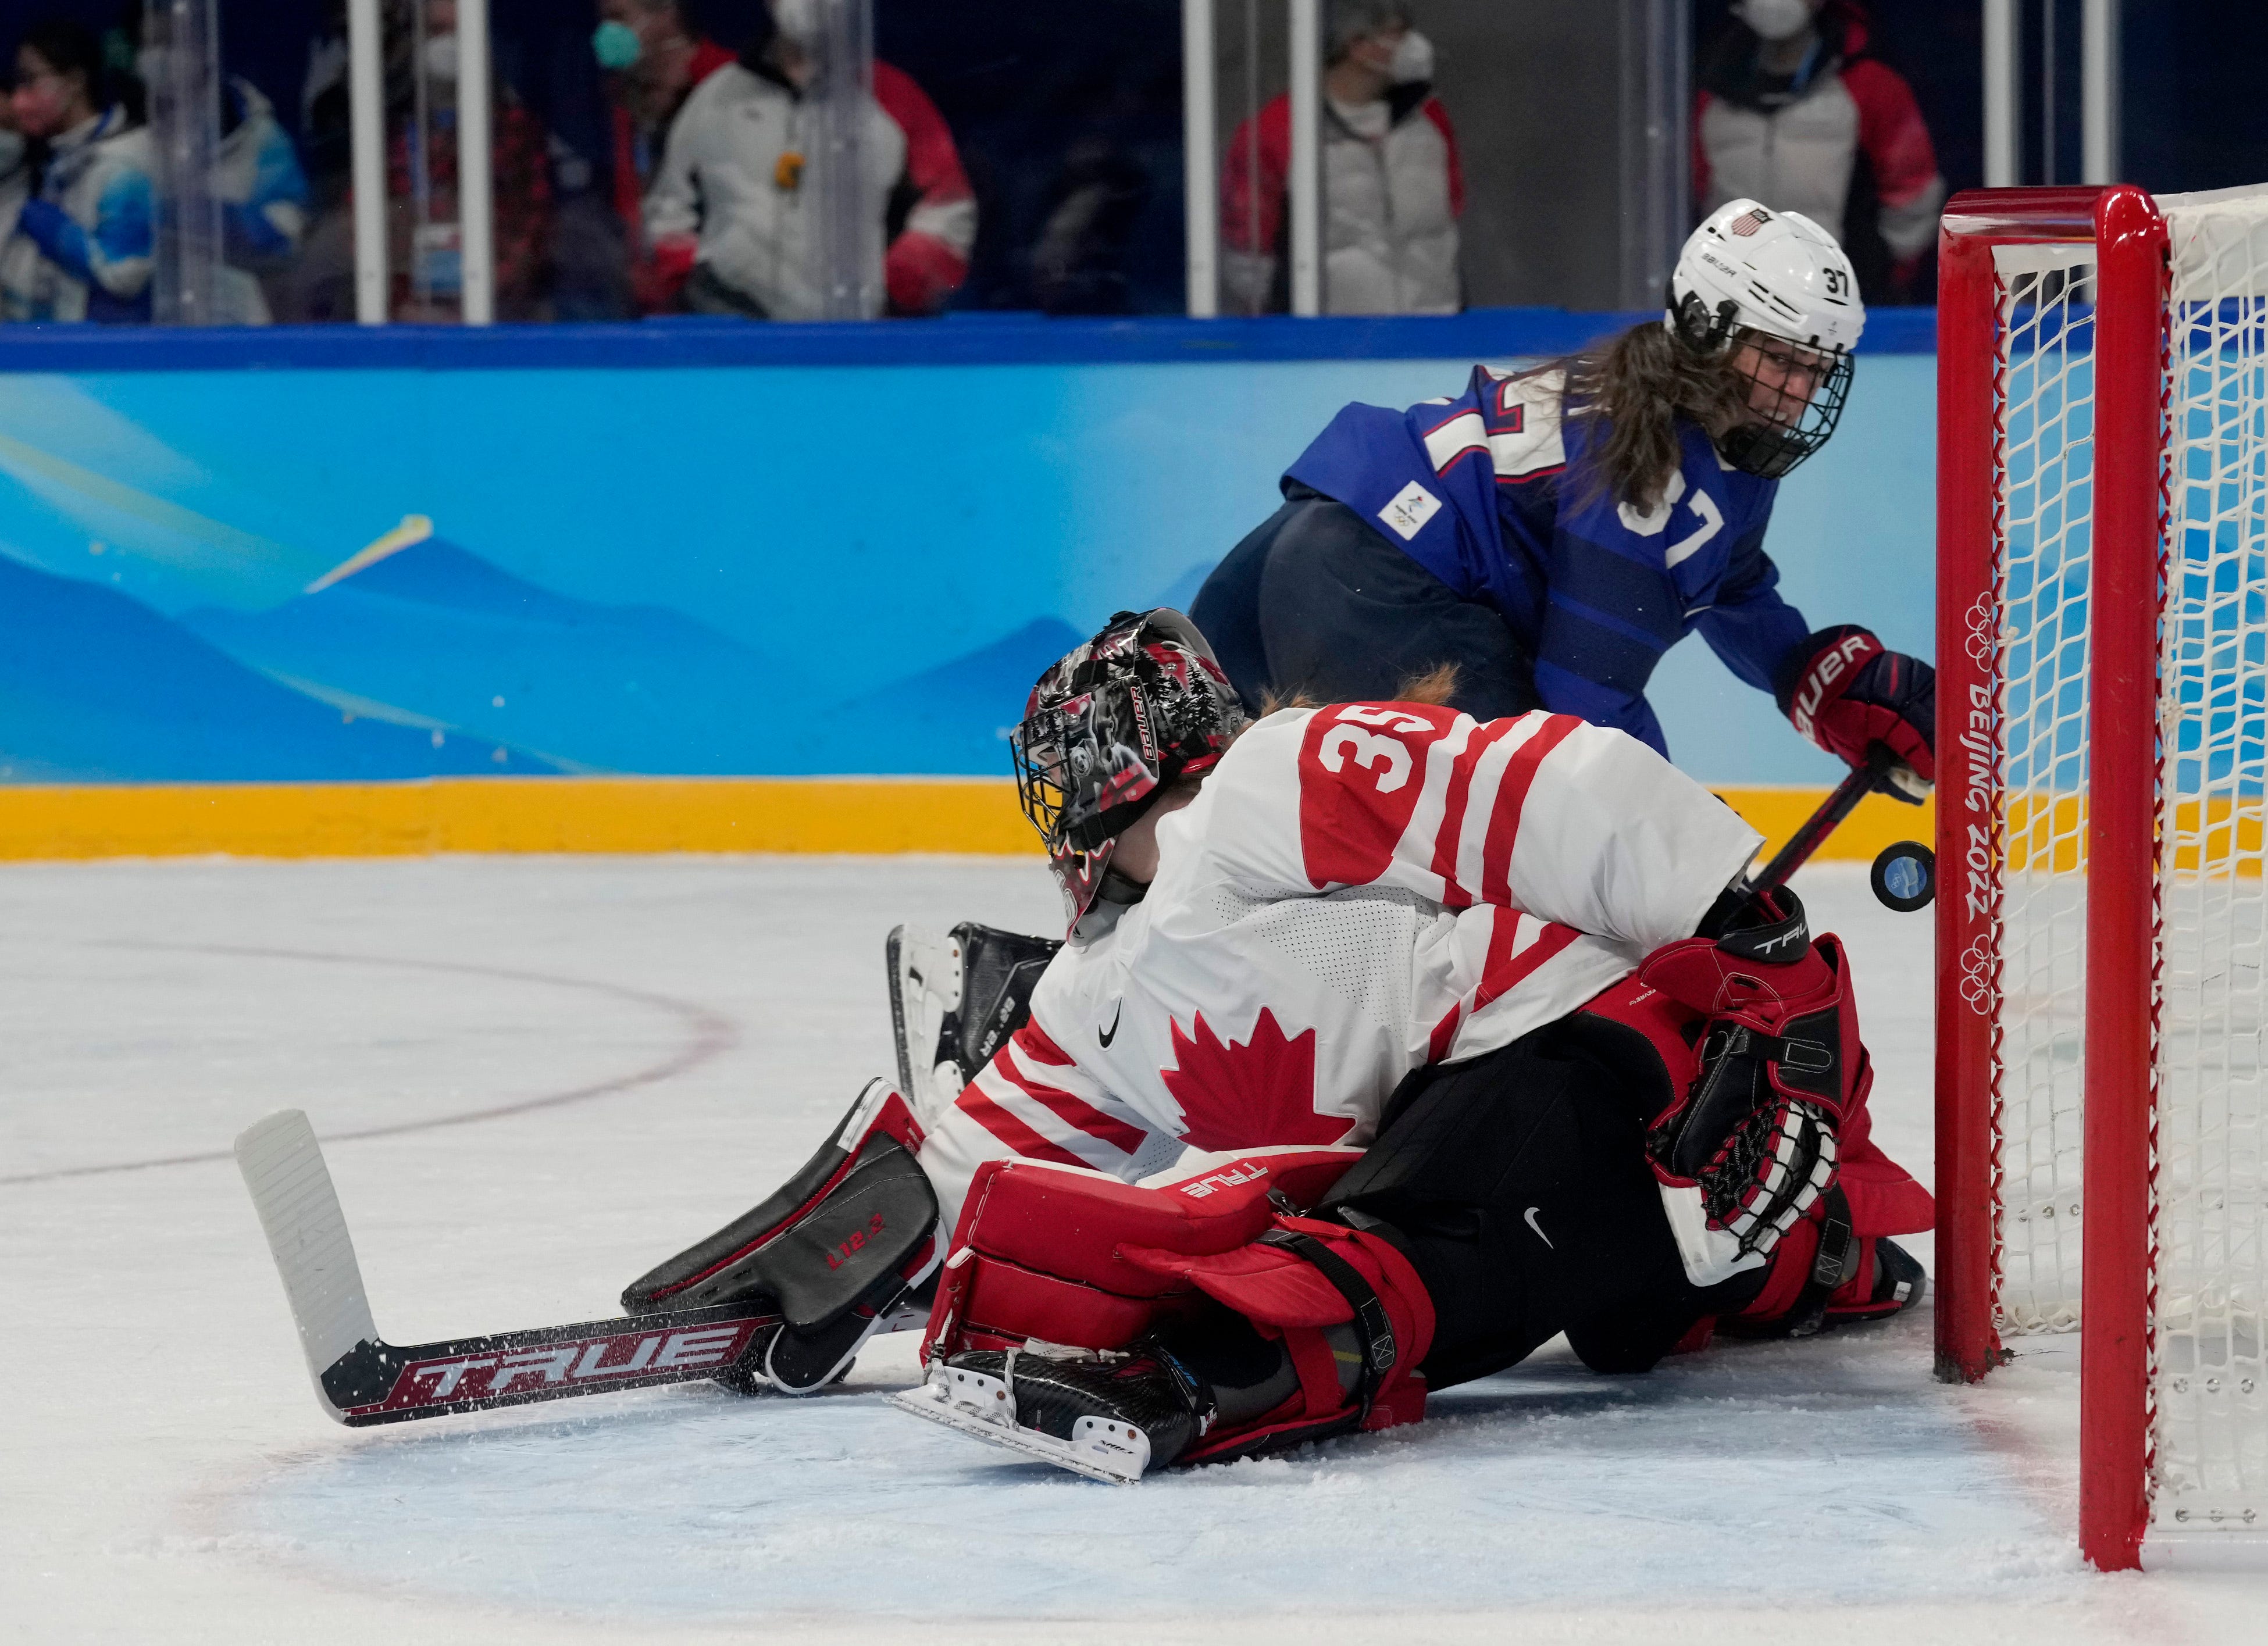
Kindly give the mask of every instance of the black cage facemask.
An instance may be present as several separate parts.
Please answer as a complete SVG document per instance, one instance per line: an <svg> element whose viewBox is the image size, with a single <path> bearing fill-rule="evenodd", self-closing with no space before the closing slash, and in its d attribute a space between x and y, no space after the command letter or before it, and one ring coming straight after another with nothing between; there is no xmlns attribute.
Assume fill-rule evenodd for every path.
<svg viewBox="0 0 2268 1646"><path fill-rule="evenodd" d="M1741 472L1770 481L1782 478L1826 444L1838 423L1853 378L1854 361L1848 349L1823 349L1736 324L1737 305L1729 300L1719 304L1712 315L1698 292L1690 292L1678 303L1673 290L1670 305L1678 340L1697 355L1724 355L1742 382L1749 418L1715 438L1714 445L1724 460ZM1811 387L1808 396L1790 393L1785 379L1793 372L1808 372ZM1742 356L1752 349L1761 359L1743 366ZM1768 383L1760 366L1781 381Z"/></svg>
<svg viewBox="0 0 2268 1646"><path fill-rule="evenodd" d="M1074 923L1093 899L1121 833L1136 822L1175 778L1210 768L1244 722L1241 705L1202 637L1182 614L1163 609L1145 614L1121 613L1102 632L1051 667L1035 686L1011 743L1021 808L1045 841Z"/></svg>
<svg viewBox="0 0 2268 1646"><path fill-rule="evenodd" d="M1808 396L1791 393L1784 382L1772 384L1753 368L1743 369L1735 352L1735 372L1742 380L1751 418L1726 431L1715 443L1725 460L1742 472L1771 481L1783 477L1825 445L1838 423L1853 378L1853 359L1849 352L1821 350L1776 338L1752 334L1733 344L1737 352L1748 341L1768 356L1777 356L1812 375ZM1771 374L1780 377L1785 368L1774 364Z"/></svg>

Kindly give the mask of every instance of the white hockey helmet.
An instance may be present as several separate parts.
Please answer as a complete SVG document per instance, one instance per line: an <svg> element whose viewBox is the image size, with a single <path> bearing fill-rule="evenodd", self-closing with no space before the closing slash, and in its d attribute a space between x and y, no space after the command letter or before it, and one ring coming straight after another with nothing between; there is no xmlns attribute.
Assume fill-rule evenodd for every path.
<svg viewBox="0 0 2268 1646"><path fill-rule="evenodd" d="M1866 317L1851 262L1830 234L1801 214L1772 210L1743 198L1718 209L1688 239L1669 282L1664 324L1685 346L1705 355L1762 339L1775 339L1782 346L1764 350L1759 369L1744 370L1758 419L1739 425L1718 441L1720 452L1733 466L1769 479L1782 476L1825 443L1838 420L1852 377L1852 356Z"/></svg>

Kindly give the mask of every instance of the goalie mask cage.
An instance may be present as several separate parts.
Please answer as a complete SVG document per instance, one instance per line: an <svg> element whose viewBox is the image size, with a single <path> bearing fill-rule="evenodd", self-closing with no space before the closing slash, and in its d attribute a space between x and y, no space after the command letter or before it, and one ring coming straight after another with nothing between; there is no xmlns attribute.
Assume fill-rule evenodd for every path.
<svg viewBox="0 0 2268 1646"><path fill-rule="evenodd" d="M2268 187L2154 199L2124 187L1971 191L1950 202L1941 226L1939 378L1938 1372L1949 1380L1983 1378L2025 1334L2080 1334L2080 1542L2098 1568L2129 1567L2166 1556L2268 1550L2268 1382L2262 1354L2268 1285L2262 1030L2268 1018L2268 900L2264 900L2263 793L2268 792Z"/></svg>

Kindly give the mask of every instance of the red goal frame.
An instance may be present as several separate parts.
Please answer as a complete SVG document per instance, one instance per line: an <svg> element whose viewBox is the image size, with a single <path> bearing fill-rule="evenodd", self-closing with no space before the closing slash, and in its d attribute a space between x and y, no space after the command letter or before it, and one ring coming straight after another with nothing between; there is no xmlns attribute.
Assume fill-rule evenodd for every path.
<svg viewBox="0 0 2268 1646"><path fill-rule="evenodd" d="M2158 643L2162 606L2168 232L2155 203L2139 187L1969 190L1948 202L1940 232L1938 548L1937 1247L1936 1370L1940 1379L1973 1382L2006 1360L1994 1315L1999 1242L1995 1005L2000 987L1999 873L2004 846L1996 667L2007 376L1999 331L2005 292L1992 250L2012 243L2093 243L2095 252L2088 801L2081 1318L2080 1545L2102 1569L2137 1567L2148 1517L2151 1201L2157 995Z"/></svg>

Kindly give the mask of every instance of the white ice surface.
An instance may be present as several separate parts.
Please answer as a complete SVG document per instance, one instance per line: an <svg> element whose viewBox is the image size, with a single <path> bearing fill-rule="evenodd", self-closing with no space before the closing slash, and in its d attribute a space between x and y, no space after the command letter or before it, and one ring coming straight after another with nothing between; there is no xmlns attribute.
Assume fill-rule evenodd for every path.
<svg viewBox="0 0 2268 1646"><path fill-rule="evenodd" d="M318 1413L257 1224L225 1150L235 1130L276 1106L306 1107L324 1138L381 1328L397 1342L607 1314L620 1284L774 1187L889 1055L880 951L891 923L977 918L1044 931L1057 904L1036 866L946 860L485 859L377 862L120 863L0 867L0 1639L358 1642L674 1639L1680 1641L2258 1641L2268 1634L2268 1575L2097 1576L2073 1549L2075 1400L2069 1355L2041 1354L1971 1392L1931 1382L1926 1317L1806 1344L1723 1347L1639 1378L1596 1378L1561 1353L1438 1398L1425 1426L1118 1489L1053 1473L887 1410L874 1392L913 1379L909 1340L878 1344L841 1390L801 1404L683 1386L371 1431L340 1430ZM1801 881L1820 922L1852 939L1884 1145L1927 1179L1929 922L1875 908L1856 869L1823 868Z"/></svg>

